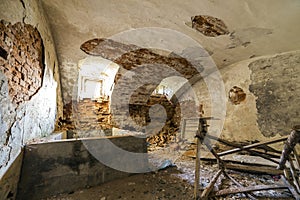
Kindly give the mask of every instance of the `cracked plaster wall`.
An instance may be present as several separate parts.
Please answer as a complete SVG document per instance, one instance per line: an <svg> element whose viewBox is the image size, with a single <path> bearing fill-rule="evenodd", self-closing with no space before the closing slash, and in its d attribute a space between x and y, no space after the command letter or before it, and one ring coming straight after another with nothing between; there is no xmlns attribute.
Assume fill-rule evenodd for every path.
<svg viewBox="0 0 300 200"><path fill-rule="evenodd" d="M35 95L28 100L18 105L14 104L9 94L9 89L7 77L1 72L0 75L0 175L1 179L0 190L0 199L7 199L8 195L15 195L15 184L19 174L16 170L14 176L5 176L5 174L11 166L14 161L19 155L24 144L32 139L46 136L54 131L56 119L62 115L62 101L60 93L60 86L58 68L58 63L50 30L42 8L39 1L35 0L26 0L22 1L12 0L11 1L1 0L0 15L0 19L13 24L20 22L32 25L37 28L42 38L44 46L44 68L42 86ZM13 168L20 168L21 166Z"/></svg>
<svg viewBox="0 0 300 200"><path fill-rule="evenodd" d="M299 111L300 89L299 85L300 51L289 52L242 61L229 66L227 68L220 70L223 80L227 96L226 103L226 116L224 126L220 137L232 141L238 141L242 142L249 141L263 141L271 137L276 138L281 136L290 134L291 128L300 123ZM199 98L200 104L204 105L204 116L211 116L211 106L210 97L205 82L200 81L195 84L193 88ZM237 104L232 103L229 98L229 91L235 86L240 87L246 94L245 100Z"/></svg>
<svg viewBox="0 0 300 200"><path fill-rule="evenodd" d="M204 0L174 1L174 2L154 0L148 1L133 0L129 3L107 0L96 1L92 0L85 1L75 0L42 0L42 4L50 20L49 20L55 41L59 58L62 81L62 86L65 104L70 102L74 86L76 87L77 67L78 61L85 58L86 54L79 49L80 45L84 42L90 39L99 37L104 38L108 38L128 30L147 27L160 27L178 31L199 42L211 55L218 67L222 68L234 63L247 59L254 56L257 57L270 54L295 50L299 48L299 31L300 1L296 0L281 1L277 0L252 1L246 0L232 0L228 1L216 0ZM227 27L230 34L222 35L215 37L208 37L187 25L191 21L191 17L197 15L208 15L222 20Z"/></svg>

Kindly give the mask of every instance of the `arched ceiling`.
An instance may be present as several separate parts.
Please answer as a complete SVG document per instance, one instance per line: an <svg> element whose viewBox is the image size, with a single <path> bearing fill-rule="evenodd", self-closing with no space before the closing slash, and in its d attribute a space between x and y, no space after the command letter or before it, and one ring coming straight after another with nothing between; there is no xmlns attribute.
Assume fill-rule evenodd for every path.
<svg viewBox="0 0 300 200"><path fill-rule="evenodd" d="M220 68L239 61L248 59L257 56L273 54L300 49L300 28L299 24L300 14L300 0L263 0L259 1L241 0L191 0L187 1L135 0L120 1L102 0L87 0L83 1L79 0L50 0L52 1L42 0L43 7L48 17L56 47L59 61L62 63L66 61L76 63L87 55L80 50L80 45L86 41L95 38L107 38L120 32L135 28L152 27L159 27L172 29L187 35L197 41L209 52L217 65ZM215 37L208 37L191 28L191 17L196 15L207 15L219 18L225 23L230 33L228 34Z"/></svg>

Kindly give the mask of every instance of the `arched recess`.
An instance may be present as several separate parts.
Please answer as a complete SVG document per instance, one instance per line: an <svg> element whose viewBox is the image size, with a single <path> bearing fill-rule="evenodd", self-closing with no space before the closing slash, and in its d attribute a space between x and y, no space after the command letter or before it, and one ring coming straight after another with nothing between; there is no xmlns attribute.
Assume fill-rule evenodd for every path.
<svg viewBox="0 0 300 200"><path fill-rule="evenodd" d="M120 66L120 68L115 79L115 87L112 96L112 111L114 124L120 128L125 129L141 130L136 129L134 121L129 118L130 114L128 108L130 104L147 105L151 95L164 79L170 77L179 76L187 80L185 85L190 85L204 75L209 73L209 70L215 68L212 65L202 73L204 69L200 60L186 59L185 56L181 56L172 52L168 54L161 54L149 49L139 47L135 45L126 44L109 39L92 39L82 44L80 49L90 55L100 56L114 62ZM185 55L202 49L192 47L182 52ZM178 102L175 97L175 94L171 100L173 104L177 104ZM199 107L193 110L199 111ZM194 116L195 117L199 117L199 113ZM207 57L209 55L202 55L203 57ZM203 59L201 56L196 59Z"/></svg>
<svg viewBox="0 0 300 200"><path fill-rule="evenodd" d="M70 109L68 119L72 122L73 128L78 136L79 137L90 137L99 136L103 135L103 130L111 129L111 114L110 107L111 97L113 89L114 84L114 80L119 67L118 65L106 59L99 57L88 56L84 59L80 60L78 64L78 86L74 92L72 104ZM111 133L105 133L105 134L111 135ZM73 136L67 136L70 137L75 137Z"/></svg>
<svg viewBox="0 0 300 200"><path fill-rule="evenodd" d="M146 104L149 99L149 97L157 87L163 79L174 76L180 76L189 81L191 79L195 76L200 75L200 71L190 61L185 58L171 52L169 55L161 55L149 49L141 48L135 45L128 45L109 39L92 39L82 44L81 49L89 55L97 55L110 60L116 63L121 67L118 72L115 79L116 86L111 98L117 97L111 102L117 108L128 106L128 103L133 104ZM120 110L116 110L115 115L123 115L125 118L116 119L116 123L122 128L131 127L131 124L127 124L123 123L130 120L124 120L130 114ZM137 98L132 98L133 91L138 94ZM147 83L147 88L139 87L145 83ZM152 79L146 82L142 79ZM136 82L132 82L133 78L137 80ZM137 85L132 86L133 83ZM120 77L122 81L119 81Z"/></svg>
<svg viewBox="0 0 300 200"><path fill-rule="evenodd" d="M79 61L78 68L79 66L78 81L78 85L77 100L82 100L87 98L92 100L109 99L112 93L113 89L114 80L117 72L119 68L119 66L112 62L103 58L99 57L88 56L84 59Z"/></svg>

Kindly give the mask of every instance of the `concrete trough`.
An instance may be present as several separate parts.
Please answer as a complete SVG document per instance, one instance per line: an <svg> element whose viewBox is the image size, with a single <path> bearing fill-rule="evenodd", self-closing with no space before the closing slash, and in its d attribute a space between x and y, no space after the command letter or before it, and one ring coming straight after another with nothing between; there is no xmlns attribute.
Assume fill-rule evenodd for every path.
<svg viewBox="0 0 300 200"><path fill-rule="evenodd" d="M62 193L70 193L77 190L94 186L117 179L126 177L135 173L147 171L149 167L148 162L146 139L130 136L112 136L110 137L96 138L78 139L54 140L50 142L31 144L25 146L21 173L18 186L17 199L32 199L30 200L45 198Z"/></svg>

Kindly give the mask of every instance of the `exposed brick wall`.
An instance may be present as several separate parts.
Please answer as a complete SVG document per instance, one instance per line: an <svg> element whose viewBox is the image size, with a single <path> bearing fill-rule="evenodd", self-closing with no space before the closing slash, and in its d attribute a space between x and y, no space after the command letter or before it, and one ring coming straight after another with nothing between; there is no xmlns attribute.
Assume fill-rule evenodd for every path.
<svg viewBox="0 0 300 200"><path fill-rule="evenodd" d="M136 104L130 104L129 107L129 114L131 118L135 121L137 125L142 126L144 126L151 122L150 116L149 115L149 111L150 107L156 104L162 105L164 108L166 112L167 116L167 122L169 122L169 126L173 126L176 128L179 123L174 121L176 105L175 105L170 101L167 99L165 95L151 95L146 105Z"/></svg>
<svg viewBox="0 0 300 200"><path fill-rule="evenodd" d="M109 104L109 100L105 99L99 101L88 99L84 99L84 100L77 102L73 104L74 108L75 120L75 125L77 129L89 130L94 129L105 129L110 128L110 117Z"/></svg>
<svg viewBox="0 0 300 200"><path fill-rule="evenodd" d="M43 44L42 39L37 29L31 25L19 22L13 25L11 23L7 23L2 20L0 22L0 69L2 73L4 73L8 80L9 90L9 94L15 104L19 104L30 99L41 88L42 84L42 80L44 65Z"/></svg>
<svg viewBox="0 0 300 200"><path fill-rule="evenodd" d="M145 131L149 135L148 142L162 145L174 137L180 125L180 121L183 113L181 113L182 109L191 110L187 115L185 110L184 112L185 117L195 113L195 105L187 108L182 108L181 105L175 97L169 100L164 96L155 96L151 95L163 79L174 76L181 76L190 81L199 74L203 68L199 63L194 60L189 60L174 53L167 55L162 55L152 50L143 48L130 44L125 44L109 39L94 39L86 42L81 45L81 49L88 54L101 56L118 64L120 68L115 78L115 83L113 92L111 98L111 102L112 122L113 126L123 129L138 131ZM155 120L150 122L149 112L150 107L155 114ZM162 128L160 123L164 121L162 109L166 111L167 117L166 122ZM162 105L164 108L152 106L156 104ZM183 103L184 107L190 103Z"/></svg>
<svg viewBox="0 0 300 200"><path fill-rule="evenodd" d="M196 75L200 73L191 62L184 58L172 52L169 56L164 56L156 53L148 49L142 48L132 44L128 45L109 39L96 38L88 41L82 44L80 48L87 54L97 56L101 56L118 64L127 70L130 70L141 65L150 64L166 65L178 72L181 75L186 78L189 79ZM115 79L118 80L122 74L120 70Z"/></svg>
<svg viewBox="0 0 300 200"><path fill-rule="evenodd" d="M103 129L107 129L111 128L111 116L109 106L109 99L90 100L92 99L84 99L78 102L74 101L67 104L64 108L65 120L62 120L63 123L60 129L75 130L75 129L80 130L88 130Z"/></svg>
<svg viewBox="0 0 300 200"><path fill-rule="evenodd" d="M129 116L130 116L128 110L129 105L142 105L146 106L150 96L163 79L174 76L181 76L189 80L193 79L195 77L200 74L199 66L195 66L192 61L173 53L169 55L161 55L149 49L142 48L131 44L125 44L109 39L96 39L98 38L87 41L81 45L81 49L88 54L101 56L118 64L120 68L115 78L115 84L113 93L111 98L112 100L111 106L112 114L112 119L117 127L125 129L133 129L140 131L139 125L135 123L132 123L132 120L128 120ZM128 69L132 75L126 75Z"/></svg>
<svg viewBox="0 0 300 200"><path fill-rule="evenodd" d="M203 15L197 15L199 16L194 16L191 18L192 22L192 27L206 36L212 37L216 37L216 36L229 34L229 31L227 27L224 22L220 19L211 16Z"/></svg>

